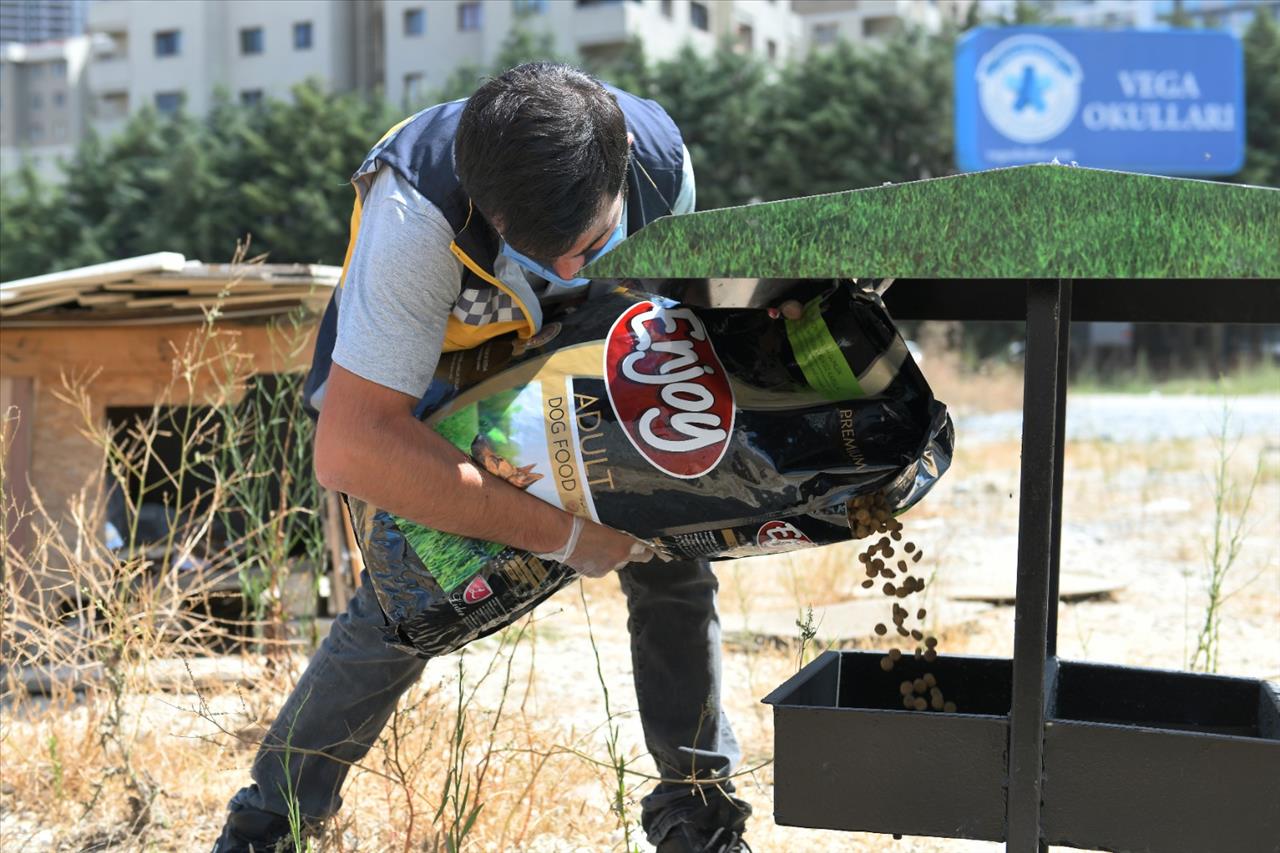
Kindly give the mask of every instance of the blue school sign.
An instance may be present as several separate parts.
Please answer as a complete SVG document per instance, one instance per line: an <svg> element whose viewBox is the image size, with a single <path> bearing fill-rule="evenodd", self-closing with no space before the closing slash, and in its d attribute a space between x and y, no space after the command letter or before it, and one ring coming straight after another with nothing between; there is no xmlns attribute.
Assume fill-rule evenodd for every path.
<svg viewBox="0 0 1280 853"><path fill-rule="evenodd" d="M1037 27L980 28L967 32L957 45L955 61L955 129L957 166L966 171L1056 160L1090 167L1172 175L1223 175L1238 172L1244 162L1245 132L1242 49L1238 40L1228 33L1197 31L1108 31Z"/></svg>

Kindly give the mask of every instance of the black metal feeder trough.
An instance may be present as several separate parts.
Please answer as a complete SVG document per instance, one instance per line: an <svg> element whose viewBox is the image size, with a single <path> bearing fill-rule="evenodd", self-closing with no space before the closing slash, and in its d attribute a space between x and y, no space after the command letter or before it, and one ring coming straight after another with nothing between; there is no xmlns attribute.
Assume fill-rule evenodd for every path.
<svg viewBox="0 0 1280 853"><path fill-rule="evenodd" d="M1013 659L942 656L928 665L962 713L904 711L897 686L923 665L905 656L890 674L879 669L879 652L827 652L767 696L775 718L775 820L782 825L1004 841L1010 851L1044 851L1049 844L1095 849L1184 853L1277 853L1280 849L1280 699L1275 686L1263 681L1059 661L1056 646L1067 362L1070 321L1280 323L1280 190L1050 166L1029 166L658 220L590 268L588 274L705 305L751 305L775 302L787 281L866 277L894 282L883 298L895 319L1020 321L1026 324L1025 380Z"/></svg>

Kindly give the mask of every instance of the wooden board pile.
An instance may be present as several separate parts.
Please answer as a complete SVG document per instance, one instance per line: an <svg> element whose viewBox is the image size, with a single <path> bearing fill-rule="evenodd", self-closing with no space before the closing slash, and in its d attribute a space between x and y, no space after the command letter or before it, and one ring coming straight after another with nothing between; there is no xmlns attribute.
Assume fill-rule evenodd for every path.
<svg viewBox="0 0 1280 853"><path fill-rule="evenodd" d="M217 308L223 318L261 317L285 313L300 306L321 312L342 272L335 266L294 264L205 264L168 251L2 283L0 287L0 322L7 327L150 324L201 321L207 310Z"/></svg>

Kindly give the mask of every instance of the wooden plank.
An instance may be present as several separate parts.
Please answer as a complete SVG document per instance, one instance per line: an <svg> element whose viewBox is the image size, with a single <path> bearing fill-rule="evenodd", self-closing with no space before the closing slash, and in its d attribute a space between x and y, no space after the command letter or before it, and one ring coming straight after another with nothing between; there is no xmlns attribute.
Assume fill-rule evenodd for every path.
<svg viewBox="0 0 1280 853"><path fill-rule="evenodd" d="M332 289L328 284L295 279L282 281L253 279L195 279L147 276L123 282L115 282L104 285L103 289L108 291L141 292L157 292L167 290L177 292L215 294L223 290L234 292L266 292L282 290Z"/></svg>
<svg viewBox="0 0 1280 853"><path fill-rule="evenodd" d="M164 271L175 272L182 269L187 262L183 255L171 252L162 252L82 267L44 275L14 280L0 284L0 301L12 300L20 294L43 292L70 285L100 284L124 278L130 278L144 272Z"/></svg>
<svg viewBox="0 0 1280 853"><path fill-rule="evenodd" d="M76 301L78 294L75 290L57 292L29 300L0 306L0 318L20 316L28 314L44 309Z"/></svg>
<svg viewBox="0 0 1280 853"><path fill-rule="evenodd" d="M346 555L343 519L344 511L338 493L326 490L324 494L325 510L325 534L331 562L330 583L330 613L335 615L345 611L353 591L350 579L350 567Z"/></svg>
<svg viewBox="0 0 1280 853"><path fill-rule="evenodd" d="M73 328L155 326L201 323L204 319L203 313L197 310L140 309L135 311L98 309L91 312L80 311L43 314L38 313L5 321L4 329L50 329ZM284 314L299 306L297 301L278 305L268 305L264 307L224 308L219 315L220 320L267 318ZM306 305L315 314L319 314L324 303Z"/></svg>
<svg viewBox="0 0 1280 853"><path fill-rule="evenodd" d="M79 305L87 307L107 305L116 305L125 303L131 298L128 294L120 293L105 293L99 291L81 294L76 300Z"/></svg>
<svg viewBox="0 0 1280 853"><path fill-rule="evenodd" d="M29 376L2 376L0 382L0 451L3 455L4 482L0 492L0 530L6 543L21 554L25 554L32 544L32 532L29 520L22 513L30 504L30 477L32 458L32 425L35 415L34 399L35 379ZM6 560L0 559L0 578ZM7 551L7 547L0 547L0 556Z"/></svg>
<svg viewBox="0 0 1280 853"><path fill-rule="evenodd" d="M341 513L345 538L350 559L351 575L353 582L353 590L359 586L361 575L365 568L362 555L353 529L349 512L345 510Z"/></svg>
<svg viewBox="0 0 1280 853"><path fill-rule="evenodd" d="M220 300L213 296L181 296L167 295L132 299L125 304L126 308L168 307L179 308L198 306L213 306L217 304L228 307L276 302L295 304L308 294L292 294L264 293L240 296L232 295Z"/></svg>

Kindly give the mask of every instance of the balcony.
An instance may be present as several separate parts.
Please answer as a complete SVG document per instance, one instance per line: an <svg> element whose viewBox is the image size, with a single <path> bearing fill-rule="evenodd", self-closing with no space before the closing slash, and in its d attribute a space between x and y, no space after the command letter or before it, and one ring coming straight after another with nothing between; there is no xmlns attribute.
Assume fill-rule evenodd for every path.
<svg viewBox="0 0 1280 853"><path fill-rule="evenodd" d="M128 59L121 55L102 57L96 57L92 59L87 68L88 84L91 91L95 93L122 91L128 91L131 82L130 65Z"/></svg>

